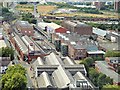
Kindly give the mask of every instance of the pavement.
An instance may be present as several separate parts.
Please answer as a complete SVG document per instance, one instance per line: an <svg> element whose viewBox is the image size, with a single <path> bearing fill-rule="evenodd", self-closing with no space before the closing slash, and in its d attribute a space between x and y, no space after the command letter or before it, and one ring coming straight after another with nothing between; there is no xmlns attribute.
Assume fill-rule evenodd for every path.
<svg viewBox="0 0 120 90"><path fill-rule="evenodd" d="M35 78L35 72L32 70L30 70L31 66L27 68L27 70L28 78L32 80L29 81L32 81L28 83L32 83L32 87L35 88L39 87L37 86L37 82Z"/></svg>

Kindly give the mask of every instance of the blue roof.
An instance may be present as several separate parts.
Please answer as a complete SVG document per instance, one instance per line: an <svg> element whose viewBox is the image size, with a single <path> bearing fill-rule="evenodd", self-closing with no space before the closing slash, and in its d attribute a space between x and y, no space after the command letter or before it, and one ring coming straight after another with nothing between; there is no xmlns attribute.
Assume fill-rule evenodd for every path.
<svg viewBox="0 0 120 90"><path fill-rule="evenodd" d="M97 28L93 28L93 33L99 35L99 36L103 36L104 37L107 33L107 31Z"/></svg>
<svg viewBox="0 0 120 90"><path fill-rule="evenodd" d="M86 50L87 48L87 51L97 51L98 49L96 45L89 45L91 46L87 46Z"/></svg>

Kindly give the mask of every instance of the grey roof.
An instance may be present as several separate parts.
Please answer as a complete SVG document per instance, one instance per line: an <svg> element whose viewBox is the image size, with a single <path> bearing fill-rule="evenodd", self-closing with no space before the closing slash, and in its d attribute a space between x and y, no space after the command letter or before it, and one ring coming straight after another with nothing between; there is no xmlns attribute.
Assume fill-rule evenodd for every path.
<svg viewBox="0 0 120 90"><path fill-rule="evenodd" d="M76 20L72 20L74 21L64 21L64 23L71 25L69 26L78 27L89 27L87 26L92 27L84 23L80 22Z"/></svg>
<svg viewBox="0 0 120 90"><path fill-rule="evenodd" d="M66 33L62 34L58 34L59 38L63 39L68 43L72 43L73 42L77 44L70 44L76 49L87 49L87 51L93 51L98 50L97 45L95 41L89 39L90 36L88 35L82 35L82 36L76 33L64 34ZM65 39L68 38L68 40Z"/></svg>
<svg viewBox="0 0 120 90"><path fill-rule="evenodd" d="M63 88L67 86L68 83L69 85L70 81L70 80L62 66L59 66L57 70L55 70L52 74L54 78L56 84L58 88Z"/></svg>
<svg viewBox="0 0 120 90"><path fill-rule="evenodd" d="M83 73L83 77L87 75L85 68L83 64L78 65L74 64L70 58L69 57L63 58L63 60L54 53L51 53L51 54L45 57L44 60L45 60L44 63L46 64L42 65L44 64L38 64L40 65L34 64L37 65L35 70L38 70L34 72L36 72L36 76L38 77L37 79L39 87L39 88L44 87L50 86L51 87L65 88L72 84L73 85L75 84L75 80L73 76L75 74L78 72L79 72ZM47 74L43 76L43 73L45 73ZM38 59L40 58L38 58L36 63L38 63ZM65 59L65 63L63 63L64 61Z"/></svg>
<svg viewBox="0 0 120 90"><path fill-rule="evenodd" d="M50 55L46 56L45 59L45 63L47 63L49 65L61 65L62 64L63 66L63 62L61 62L60 58L56 55L54 54L56 53L50 53Z"/></svg>
<svg viewBox="0 0 120 90"><path fill-rule="evenodd" d="M52 87L52 86L49 76L47 72L44 72L38 77L37 78L39 88L41 88Z"/></svg>
<svg viewBox="0 0 120 90"><path fill-rule="evenodd" d="M14 38L17 44L23 53L26 54L28 50L27 46L24 44L20 37L19 37L16 33Z"/></svg>
<svg viewBox="0 0 120 90"><path fill-rule="evenodd" d="M117 83L120 82L120 78L119 80L120 76L120 75L114 71L108 68L110 68L110 67L107 63L106 61L96 61L96 65L99 69L99 71L108 76L111 78L113 78L113 81Z"/></svg>
<svg viewBox="0 0 120 90"><path fill-rule="evenodd" d="M26 35L21 37L23 38L22 39L26 45L27 46L29 46L30 51L33 51L39 53L46 53L37 45L36 44L34 41L35 40L33 40L29 37ZM32 44L33 44L33 46L29 45Z"/></svg>
<svg viewBox="0 0 120 90"><path fill-rule="evenodd" d="M28 21L17 21L16 24L21 26L24 27L29 28L30 27L31 28L32 27L29 23Z"/></svg>

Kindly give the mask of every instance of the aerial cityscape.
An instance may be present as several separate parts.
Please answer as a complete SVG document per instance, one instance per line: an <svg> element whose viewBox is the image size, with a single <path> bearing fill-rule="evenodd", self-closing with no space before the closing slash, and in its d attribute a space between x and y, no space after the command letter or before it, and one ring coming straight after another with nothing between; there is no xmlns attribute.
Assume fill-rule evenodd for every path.
<svg viewBox="0 0 120 90"><path fill-rule="evenodd" d="M0 90L120 90L120 36L120 0L58 0L9 0L0 1Z"/></svg>

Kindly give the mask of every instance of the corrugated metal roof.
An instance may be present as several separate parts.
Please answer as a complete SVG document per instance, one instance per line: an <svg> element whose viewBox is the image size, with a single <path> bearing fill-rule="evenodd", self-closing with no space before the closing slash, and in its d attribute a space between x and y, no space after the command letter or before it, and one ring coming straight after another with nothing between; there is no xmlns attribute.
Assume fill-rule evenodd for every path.
<svg viewBox="0 0 120 90"><path fill-rule="evenodd" d="M28 50L27 46L25 45L18 35L14 35L16 36L14 38L17 44L21 50L22 52L26 54Z"/></svg>
<svg viewBox="0 0 120 90"><path fill-rule="evenodd" d="M45 60L48 65L60 65L60 62L58 61L59 57L58 59L54 53L52 53L44 58L46 58L46 60Z"/></svg>
<svg viewBox="0 0 120 90"><path fill-rule="evenodd" d="M59 66L57 70L54 71L52 75L53 75L55 81L58 88L63 88L67 86L68 83L69 85L70 81L70 80L62 66Z"/></svg>
<svg viewBox="0 0 120 90"><path fill-rule="evenodd" d="M43 72L37 79L39 88L41 88L52 87L52 86L49 76L47 72Z"/></svg>
<svg viewBox="0 0 120 90"><path fill-rule="evenodd" d="M67 65L74 65L73 61L67 56L66 58L65 56L64 63Z"/></svg>

